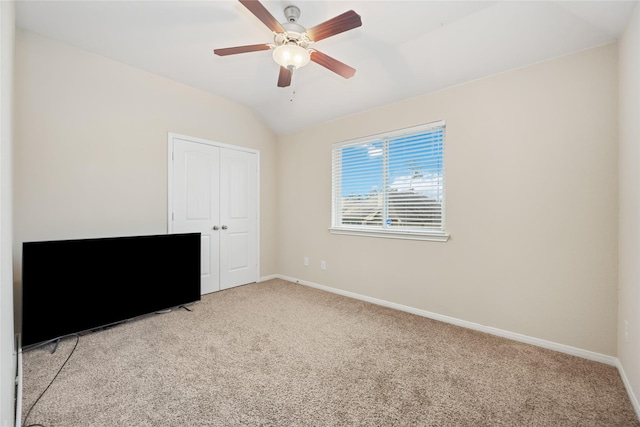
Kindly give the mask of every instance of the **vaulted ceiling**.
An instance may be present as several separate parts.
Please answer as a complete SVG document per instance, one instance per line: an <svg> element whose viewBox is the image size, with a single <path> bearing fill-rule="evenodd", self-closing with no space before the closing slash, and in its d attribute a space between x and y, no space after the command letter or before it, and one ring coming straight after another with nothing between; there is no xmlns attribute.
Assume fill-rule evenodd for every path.
<svg viewBox="0 0 640 427"><path fill-rule="evenodd" d="M285 22L284 7L294 4L301 9L299 23L308 29L350 9L362 16L362 26L317 42L315 48L355 68L355 76L347 80L312 62L294 73L294 87L280 88L276 86L279 69L268 50L222 57L213 54L212 49L273 42L273 33L238 1L32 1L18 0L16 7L17 26L47 37L59 40L147 71L243 104L252 109L278 134L285 134L310 126L447 87L615 41L622 34L635 1L310 1L302 0L261 2L281 22Z"/></svg>

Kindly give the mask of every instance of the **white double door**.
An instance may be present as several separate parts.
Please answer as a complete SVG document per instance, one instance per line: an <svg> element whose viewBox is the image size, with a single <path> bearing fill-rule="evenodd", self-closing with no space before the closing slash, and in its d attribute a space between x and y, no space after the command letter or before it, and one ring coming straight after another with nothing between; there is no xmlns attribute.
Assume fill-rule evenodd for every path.
<svg viewBox="0 0 640 427"><path fill-rule="evenodd" d="M169 166L171 191L170 196L169 232L175 233L201 232L201 293L204 294L257 281L258 275L258 153L214 145L185 137L170 136L171 162Z"/></svg>

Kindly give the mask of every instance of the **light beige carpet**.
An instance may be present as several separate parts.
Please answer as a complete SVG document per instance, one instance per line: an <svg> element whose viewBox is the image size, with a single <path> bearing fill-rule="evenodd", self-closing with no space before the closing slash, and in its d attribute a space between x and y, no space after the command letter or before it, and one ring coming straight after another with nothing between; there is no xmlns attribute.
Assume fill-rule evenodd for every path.
<svg viewBox="0 0 640 427"><path fill-rule="evenodd" d="M31 414L27 423L41 423L48 427L129 426L513 426L640 426L616 368L504 339L279 280L274 280L210 294L187 310L145 317L113 328L81 337L75 354ZM24 353L23 414L51 380L75 344L75 338L67 338L53 356L45 348Z"/></svg>

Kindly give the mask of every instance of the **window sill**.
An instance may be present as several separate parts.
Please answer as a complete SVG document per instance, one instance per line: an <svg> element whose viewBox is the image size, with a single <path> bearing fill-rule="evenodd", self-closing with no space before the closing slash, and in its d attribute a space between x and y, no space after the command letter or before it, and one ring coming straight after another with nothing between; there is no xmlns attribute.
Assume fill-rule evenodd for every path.
<svg viewBox="0 0 640 427"><path fill-rule="evenodd" d="M405 231L374 230L358 228L333 227L328 230L333 234L363 236L367 237L388 238L399 239L428 241L445 242L449 240L450 235L442 232L427 232Z"/></svg>

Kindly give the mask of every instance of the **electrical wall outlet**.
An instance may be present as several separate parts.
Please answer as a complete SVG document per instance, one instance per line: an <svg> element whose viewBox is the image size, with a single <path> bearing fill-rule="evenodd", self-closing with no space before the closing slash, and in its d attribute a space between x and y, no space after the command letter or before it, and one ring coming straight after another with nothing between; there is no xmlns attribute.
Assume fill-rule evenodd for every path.
<svg viewBox="0 0 640 427"><path fill-rule="evenodd" d="M324 260L323 259L320 263L320 269L322 270L326 270L327 268L326 261Z"/></svg>
<svg viewBox="0 0 640 427"><path fill-rule="evenodd" d="M309 257L304 257L304 262L303 262L305 267L308 267L309 265Z"/></svg>

